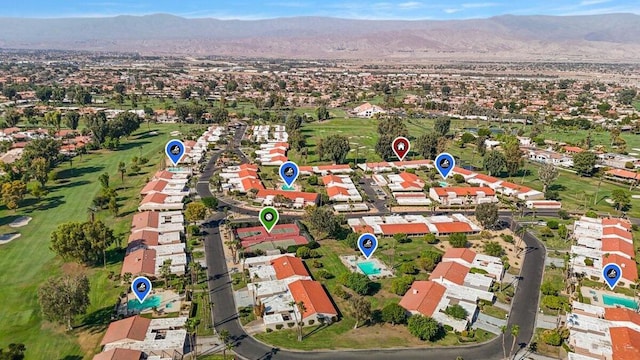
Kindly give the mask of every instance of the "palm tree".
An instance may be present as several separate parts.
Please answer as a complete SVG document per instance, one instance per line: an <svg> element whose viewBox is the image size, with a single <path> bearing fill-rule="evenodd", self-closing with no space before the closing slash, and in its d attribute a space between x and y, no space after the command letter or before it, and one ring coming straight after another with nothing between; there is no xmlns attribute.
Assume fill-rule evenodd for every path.
<svg viewBox="0 0 640 360"><path fill-rule="evenodd" d="M226 329L224 329L220 331L219 336L225 345L223 348L223 359L226 359L226 355L227 345L229 341L230 337L230 334L228 330Z"/></svg>
<svg viewBox="0 0 640 360"><path fill-rule="evenodd" d="M305 305L303 301L302 301L297 302L293 301L289 303L289 306L294 307L296 307L301 316L300 321L298 321L296 312L295 311L293 312L294 316L294 319L297 325L298 329L298 341L302 341L303 337L302 336L302 332L303 320L304 312L307 310Z"/></svg>
<svg viewBox="0 0 640 360"><path fill-rule="evenodd" d="M507 358L506 354L505 339L507 327L506 325L502 325L500 329L502 336L502 343L503 355L503 359L505 359Z"/></svg>
<svg viewBox="0 0 640 360"><path fill-rule="evenodd" d="M509 355L510 353L510 357L512 353L513 353L520 330L519 325L515 325L515 324L511 326L512 345L511 348Z"/></svg>

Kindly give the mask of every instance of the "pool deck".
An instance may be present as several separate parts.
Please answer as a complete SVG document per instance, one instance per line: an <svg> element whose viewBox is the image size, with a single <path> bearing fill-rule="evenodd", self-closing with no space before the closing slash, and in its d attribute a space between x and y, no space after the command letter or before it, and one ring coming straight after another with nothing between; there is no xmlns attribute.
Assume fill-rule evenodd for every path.
<svg viewBox="0 0 640 360"><path fill-rule="evenodd" d="M591 305L594 305L604 307L617 307L614 305L608 305L604 303L603 295L615 296L615 297L627 299L631 301L635 301L633 298L620 294L609 291L604 291L587 287L582 287L581 290L583 297L587 298L591 301Z"/></svg>
<svg viewBox="0 0 640 360"><path fill-rule="evenodd" d="M374 258L367 259L362 256L348 255L350 256L340 256L342 263L352 272L357 272L368 276L371 280L383 278L394 277L395 275L388 268L385 264L378 259ZM373 274L369 275L364 273L357 264L362 262L374 262L380 270L380 274Z"/></svg>
<svg viewBox="0 0 640 360"><path fill-rule="evenodd" d="M149 296L161 296L161 302L157 309L158 314L162 314L178 312L181 310L184 301L184 297L171 290L152 290ZM133 293L129 293L118 308L118 314L128 315L150 313L154 312L152 308L148 308L141 311L138 309L128 309L127 305L129 301L138 301L138 300Z"/></svg>

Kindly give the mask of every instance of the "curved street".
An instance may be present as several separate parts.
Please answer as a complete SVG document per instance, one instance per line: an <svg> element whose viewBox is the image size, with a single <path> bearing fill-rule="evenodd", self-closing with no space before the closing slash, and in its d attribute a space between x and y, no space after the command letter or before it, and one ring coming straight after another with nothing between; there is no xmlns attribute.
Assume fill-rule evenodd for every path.
<svg viewBox="0 0 640 360"><path fill-rule="evenodd" d="M234 351L242 358L263 360L264 359L295 360L300 358L329 360L338 359L378 359L382 360L397 359L454 359L458 356L468 359L499 359L503 358L502 341L500 336L487 343L468 346L389 349L322 351L300 352L275 348L258 341L245 332L239 321L233 296L231 278L226 266L223 244L220 238L219 227L220 222L224 217L223 213L217 212L206 222L207 234L205 244L209 288L211 300L214 305L213 311L215 327L218 332L224 329L228 330L235 345ZM523 238L526 245L525 256L507 327L515 324L519 325L520 331L517 341L521 348L527 346L534 333L539 293L544 268L545 250L541 242L527 232ZM196 185L196 191L200 197L213 196L209 187L209 180L215 170L215 164L220 152L216 152L209 160ZM509 212L501 212L501 220L506 221L514 231L519 228L519 224L515 222ZM257 216L258 211L241 208L225 203L224 206L243 214ZM504 339L508 351L513 341L508 333ZM234 140L238 143L243 131L238 131ZM545 215L557 215L553 210Z"/></svg>

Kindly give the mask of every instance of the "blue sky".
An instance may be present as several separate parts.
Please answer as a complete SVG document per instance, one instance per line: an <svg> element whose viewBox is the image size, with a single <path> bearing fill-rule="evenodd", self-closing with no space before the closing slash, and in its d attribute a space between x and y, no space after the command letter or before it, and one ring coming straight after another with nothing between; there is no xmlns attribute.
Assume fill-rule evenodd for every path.
<svg viewBox="0 0 640 360"><path fill-rule="evenodd" d="M191 18L210 17L225 19L256 19L295 16L329 16L362 19L451 19L480 18L503 14L526 15L538 14L553 15L583 15L619 12L628 12L640 14L640 0L509 0L434 0L402 0L398 1L376 0L371 1L355 0L327 0L323 1L291 0L157 0L122 1L118 0L66 0L62 1L42 0L18 0L4 5L0 11L0 16L31 17L91 17L123 15L141 15L157 13L167 13Z"/></svg>

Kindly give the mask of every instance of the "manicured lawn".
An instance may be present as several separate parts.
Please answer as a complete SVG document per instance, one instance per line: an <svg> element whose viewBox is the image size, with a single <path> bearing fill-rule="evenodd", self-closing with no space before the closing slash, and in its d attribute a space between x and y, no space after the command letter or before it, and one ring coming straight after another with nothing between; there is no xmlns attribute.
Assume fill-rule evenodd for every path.
<svg viewBox="0 0 640 360"><path fill-rule="evenodd" d="M507 317L508 312L501 308L491 305L485 305L482 309L483 313L496 318L501 319L506 319Z"/></svg>
<svg viewBox="0 0 640 360"><path fill-rule="evenodd" d="M100 187L97 178L103 171L111 174L111 184L123 187L116 167L121 160L130 165L131 158L144 156L150 160L139 175L125 178L124 189L118 191L121 216L114 219L106 210L97 214L97 218L102 219L126 242L125 235L139 200L137 194L150 174L159 168L160 161L164 158L163 147L169 138L169 132L178 128L178 125L153 125L151 130L159 130L159 136L146 136L147 130L145 126L128 140L123 140L120 152L101 151L74 159L72 168L68 162L58 166L60 179L55 183L47 183L50 193L36 205L29 197L24 201L25 205L14 212L0 207L1 233L17 231L23 235L9 244L0 246L0 300L3 310L0 314L0 348L5 347L10 343L25 343L27 350L27 359L56 359L68 356L81 356L95 351L116 299L123 288L106 277L109 272L119 273L123 253L117 249L110 250L106 270L101 267L87 269L71 264L64 265L49 249L49 236L59 223L71 221L87 221L88 215L87 210ZM59 275L64 272L75 273L80 271L86 272L90 279L92 289L90 295L91 303L86 316L79 318L76 324L79 328L69 333L62 328L43 321L37 300L37 287L48 277ZM18 216L29 216L34 219L26 226L14 230L5 225Z"/></svg>
<svg viewBox="0 0 640 360"><path fill-rule="evenodd" d="M347 318L323 328L318 326L305 328L302 332L305 334L302 342L297 341L297 330L283 330L255 335L259 340L278 347L301 350L328 349L367 349L373 346L380 348L417 346L448 346L460 344L458 336L450 332L444 338L435 342L421 341L409 333L405 325L392 326L388 324L382 325L368 325L362 326L357 329L353 329L354 319ZM485 341L496 336L478 329L476 333L476 341Z"/></svg>

